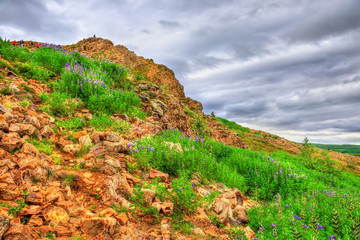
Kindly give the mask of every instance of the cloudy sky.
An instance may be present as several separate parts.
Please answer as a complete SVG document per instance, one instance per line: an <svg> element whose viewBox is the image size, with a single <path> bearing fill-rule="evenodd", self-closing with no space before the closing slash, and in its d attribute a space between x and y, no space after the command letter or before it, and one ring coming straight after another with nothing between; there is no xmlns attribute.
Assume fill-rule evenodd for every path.
<svg viewBox="0 0 360 240"><path fill-rule="evenodd" d="M99 1L91 0L66 1L62 0L0 0L0 36L12 39L21 39L66 44L75 43L94 34L111 40L116 44L124 45L139 55L152 59L173 69L180 83L184 85L186 95L202 102L206 113L214 111L216 115L235 121L245 126L267 131L300 143L306 135L311 142L360 144L360 0L264 0L260 1L244 0L106 0Z"/></svg>

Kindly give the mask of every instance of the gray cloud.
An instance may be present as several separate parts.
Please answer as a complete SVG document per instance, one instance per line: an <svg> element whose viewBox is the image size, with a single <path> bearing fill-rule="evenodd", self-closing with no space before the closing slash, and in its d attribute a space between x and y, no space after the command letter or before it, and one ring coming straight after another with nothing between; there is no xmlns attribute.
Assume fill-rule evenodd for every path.
<svg viewBox="0 0 360 240"><path fill-rule="evenodd" d="M218 115L256 129L264 130L300 142L306 135L313 141L328 143L360 143L360 117L357 110L360 103L360 30L360 2L356 0L322 0L316 1L302 0L228 1L208 0L191 1L187 0L174 1L156 0L144 1L112 0L99 1L35 0L24 1L14 0L1 0L0 5L0 34L11 38L38 39L42 41L61 43L72 43L94 34L110 39L116 44L125 45L138 54L170 67L184 87L187 95L203 103L205 112L209 113L213 111Z"/></svg>

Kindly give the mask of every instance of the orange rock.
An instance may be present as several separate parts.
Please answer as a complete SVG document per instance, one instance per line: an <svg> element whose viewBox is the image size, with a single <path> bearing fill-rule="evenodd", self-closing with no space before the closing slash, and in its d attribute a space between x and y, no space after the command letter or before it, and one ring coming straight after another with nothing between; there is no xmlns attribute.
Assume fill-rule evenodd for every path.
<svg viewBox="0 0 360 240"><path fill-rule="evenodd" d="M84 131L77 132L72 134L73 137L77 139L83 136L87 135L87 131L84 130Z"/></svg>
<svg viewBox="0 0 360 240"><path fill-rule="evenodd" d="M115 218L118 220L121 225L126 225L127 221L128 223L128 218L125 212L122 212L122 213L115 215Z"/></svg>
<svg viewBox="0 0 360 240"><path fill-rule="evenodd" d="M169 175L158 170L154 169L150 169L149 176L150 179L156 179L154 178L158 177L163 181L167 182L169 179Z"/></svg>
<svg viewBox="0 0 360 240"><path fill-rule="evenodd" d="M216 238L218 235L218 230L213 226L209 226L205 228L204 231L205 233L211 236Z"/></svg>

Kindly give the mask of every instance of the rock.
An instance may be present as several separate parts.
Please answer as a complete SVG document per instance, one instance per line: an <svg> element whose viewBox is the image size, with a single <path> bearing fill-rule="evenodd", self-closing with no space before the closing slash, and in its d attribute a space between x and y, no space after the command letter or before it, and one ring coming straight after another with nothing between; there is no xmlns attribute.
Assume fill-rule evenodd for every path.
<svg viewBox="0 0 360 240"><path fill-rule="evenodd" d="M165 104L161 101L157 99L155 99L150 102L152 106L153 111L158 114L159 118L163 117L165 111L166 112L167 110L167 108L166 104Z"/></svg>
<svg viewBox="0 0 360 240"><path fill-rule="evenodd" d="M114 132L110 131L111 132L107 132L106 135L106 140L112 142L120 142L122 140L118 134Z"/></svg>
<svg viewBox="0 0 360 240"><path fill-rule="evenodd" d="M195 216L196 221L205 225L207 225L211 223L211 220L210 219L205 212L204 209L200 208L199 209L198 207L197 212Z"/></svg>
<svg viewBox="0 0 360 240"><path fill-rule="evenodd" d="M104 166L100 168L100 172L104 173L103 174L111 176L112 175L117 173L117 171L112 167L107 165L105 166Z"/></svg>
<svg viewBox="0 0 360 240"><path fill-rule="evenodd" d="M164 214L169 216L173 214L173 203L171 202L164 202L161 207L162 211Z"/></svg>
<svg viewBox="0 0 360 240"><path fill-rule="evenodd" d="M41 215L32 215L29 220L27 224L27 225L34 226L42 226L43 224L43 217L42 219Z"/></svg>
<svg viewBox="0 0 360 240"><path fill-rule="evenodd" d="M229 215L229 211L231 211L230 204L228 200L223 198L221 198L221 200L213 204L212 209L215 215L224 223L227 221Z"/></svg>
<svg viewBox="0 0 360 240"><path fill-rule="evenodd" d="M103 144L104 147L107 151L112 152L126 152L126 144L122 142L118 142L104 141Z"/></svg>
<svg viewBox="0 0 360 240"><path fill-rule="evenodd" d="M39 156L40 153L38 149L33 145L29 143L24 143L21 150L21 153L23 153L27 155L31 155L37 157L35 156Z"/></svg>
<svg viewBox="0 0 360 240"><path fill-rule="evenodd" d="M98 144L93 147L89 149L89 154L93 154L95 156L104 155L106 152L105 148L104 148L99 144Z"/></svg>
<svg viewBox="0 0 360 240"><path fill-rule="evenodd" d="M41 125L38 119L39 118L37 118L34 116L32 116L28 115L24 120L25 123L30 124L37 128L38 129L40 129Z"/></svg>
<svg viewBox="0 0 360 240"><path fill-rule="evenodd" d="M16 94L20 93L20 91L17 85L13 83L12 82L9 86L9 90L10 89L12 94Z"/></svg>
<svg viewBox="0 0 360 240"><path fill-rule="evenodd" d="M41 130L40 132L41 136L47 139L49 139L55 134L51 127L49 125L45 125Z"/></svg>
<svg viewBox="0 0 360 240"><path fill-rule="evenodd" d="M121 225L126 225L127 221L128 223L128 218L125 212L122 212L122 213L115 215L115 218L118 220Z"/></svg>
<svg viewBox="0 0 360 240"><path fill-rule="evenodd" d="M20 148L25 142L22 138L18 137L16 134L7 133L9 134L5 134L5 136L1 139L0 146L1 147L6 150L10 152L14 151L16 149Z"/></svg>
<svg viewBox="0 0 360 240"><path fill-rule="evenodd" d="M39 239L39 236L29 227L25 225L19 224L13 224L3 236L3 240L32 240Z"/></svg>
<svg viewBox="0 0 360 240"><path fill-rule="evenodd" d="M150 189L142 189L144 201L150 204L152 204L153 201L155 197L156 193L154 190Z"/></svg>
<svg viewBox="0 0 360 240"><path fill-rule="evenodd" d="M31 193L26 197L25 202L29 204L42 205L44 201L44 196L42 194L38 193Z"/></svg>
<svg viewBox="0 0 360 240"><path fill-rule="evenodd" d="M55 225L55 226L59 224L67 224L65 223L69 222L70 218L67 212L62 208L54 206L46 213L44 215L45 220L51 222L51 224Z"/></svg>
<svg viewBox="0 0 360 240"><path fill-rule="evenodd" d="M150 179L154 179L158 177L163 181L166 182L168 182L169 178L169 175L160 171L159 171L155 169L150 169L149 176Z"/></svg>
<svg viewBox="0 0 360 240"><path fill-rule="evenodd" d="M205 234L203 230L199 228L194 228L193 231L194 234L204 236Z"/></svg>
<svg viewBox="0 0 360 240"><path fill-rule="evenodd" d="M87 146L92 145L92 141L89 135L86 135L79 137L79 144L82 146Z"/></svg>
<svg viewBox="0 0 360 240"><path fill-rule="evenodd" d="M66 145L63 149L64 152L69 153L76 155L77 152L81 150L81 146L78 144L68 144L70 145Z"/></svg>
<svg viewBox="0 0 360 240"><path fill-rule="evenodd" d="M84 131L77 132L72 134L73 137L77 139L78 139L83 136L87 135L87 131L84 130Z"/></svg>
<svg viewBox="0 0 360 240"><path fill-rule="evenodd" d="M9 128L9 132L16 132L21 136L27 135L30 136L34 134L37 130L34 126L30 124L18 123L12 123Z"/></svg>
<svg viewBox="0 0 360 240"><path fill-rule="evenodd" d="M104 140L105 140L106 136L106 133L104 132L95 131L91 134L90 138L91 137L93 143L96 144Z"/></svg>
<svg viewBox="0 0 360 240"><path fill-rule="evenodd" d="M5 107L1 104L0 105L0 113L3 114L9 112L9 113L12 112L12 109Z"/></svg>
<svg viewBox="0 0 360 240"><path fill-rule="evenodd" d="M160 202L153 202L151 205L151 206L156 208L158 211L159 213L161 210L162 203Z"/></svg>
<svg viewBox="0 0 360 240"><path fill-rule="evenodd" d="M115 167L119 169L123 168L122 167L121 161L118 159L112 158L114 157L106 156L105 159L105 163L113 167Z"/></svg>
<svg viewBox="0 0 360 240"><path fill-rule="evenodd" d="M249 226L247 226L243 228L243 231L245 231L245 236L249 239L253 239L257 236L256 235Z"/></svg>
<svg viewBox="0 0 360 240"><path fill-rule="evenodd" d="M111 197L114 201L117 201L122 194L128 194L126 195L132 194L132 189L128 183L126 178L124 177L119 174L115 174L112 176L107 178L109 179L106 184L107 191L108 191Z"/></svg>
<svg viewBox="0 0 360 240"><path fill-rule="evenodd" d="M0 115L0 129L8 130L9 125L8 124L5 117L1 114Z"/></svg>
<svg viewBox="0 0 360 240"><path fill-rule="evenodd" d="M238 205L232 210L233 214L233 218L238 219L240 219L242 222L247 223L249 222L249 219L244 207L240 205Z"/></svg>
<svg viewBox="0 0 360 240"><path fill-rule="evenodd" d="M2 237L7 230L9 229L10 225L10 219L8 217L4 216L0 216L0 239L2 239Z"/></svg>
<svg viewBox="0 0 360 240"><path fill-rule="evenodd" d="M84 233L95 236L96 235L102 234L106 232L112 234L114 233L114 228L116 224L116 219L109 217L99 218L95 217L97 218L88 218L82 219L80 226L81 229Z"/></svg>
<svg viewBox="0 0 360 240"><path fill-rule="evenodd" d="M205 228L204 231L205 233L213 237L217 238L218 236L218 231L216 227L212 226L209 226Z"/></svg>

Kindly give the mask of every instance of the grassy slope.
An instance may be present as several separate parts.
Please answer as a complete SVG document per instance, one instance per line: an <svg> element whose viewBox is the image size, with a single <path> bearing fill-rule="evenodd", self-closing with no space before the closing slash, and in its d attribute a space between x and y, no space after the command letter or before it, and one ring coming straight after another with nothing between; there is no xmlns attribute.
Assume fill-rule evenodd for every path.
<svg viewBox="0 0 360 240"><path fill-rule="evenodd" d="M313 145L319 148L324 149L330 150L342 153L356 156L360 156L360 145L343 145L325 144L320 144L314 143Z"/></svg>

